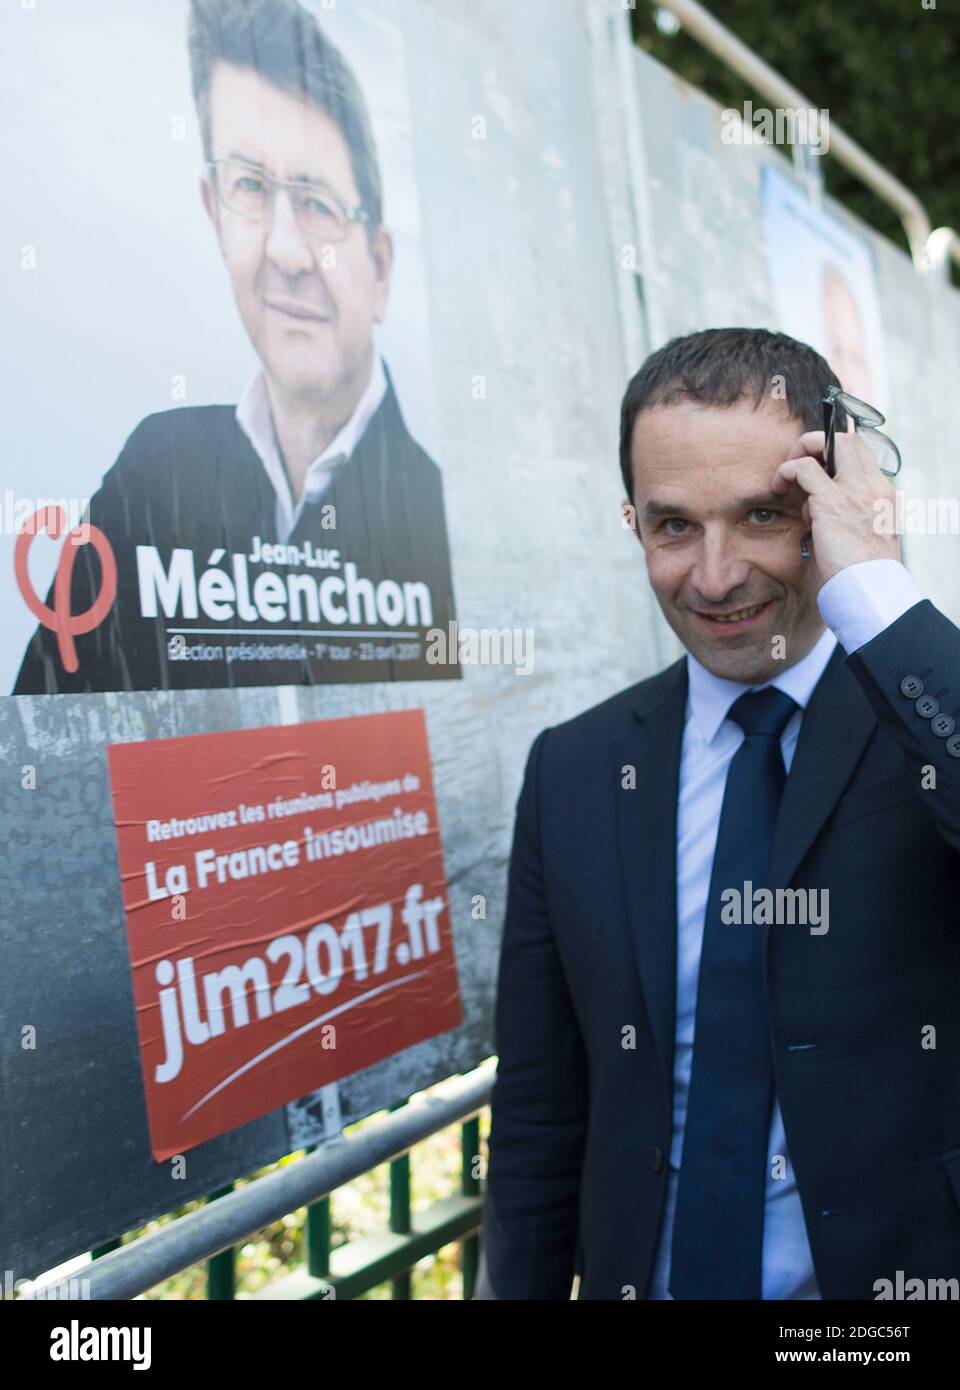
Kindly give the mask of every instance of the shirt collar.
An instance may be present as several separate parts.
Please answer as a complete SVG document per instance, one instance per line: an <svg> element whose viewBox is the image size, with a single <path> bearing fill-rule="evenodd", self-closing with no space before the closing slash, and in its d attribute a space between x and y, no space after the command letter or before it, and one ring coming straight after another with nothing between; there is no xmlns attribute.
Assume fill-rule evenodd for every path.
<svg viewBox="0 0 960 1390"><path fill-rule="evenodd" d="M277 444L265 375L261 366L249 382L236 408L236 418L262 462L283 507L293 513L292 498L286 473ZM301 502L318 485L325 486L331 470L349 459L386 392L387 381L380 353L375 353L370 379L352 414L321 454L310 464L305 479Z"/></svg>
<svg viewBox="0 0 960 1390"><path fill-rule="evenodd" d="M724 679L712 674L688 652L688 714L692 715L704 741L708 744L715 738L733 702L746 691L765 688ZM833 632L827 628L806 656L776 675L768 684L786 693L797 703L801 710L805 708L834 650L837 640Z"/></svg>

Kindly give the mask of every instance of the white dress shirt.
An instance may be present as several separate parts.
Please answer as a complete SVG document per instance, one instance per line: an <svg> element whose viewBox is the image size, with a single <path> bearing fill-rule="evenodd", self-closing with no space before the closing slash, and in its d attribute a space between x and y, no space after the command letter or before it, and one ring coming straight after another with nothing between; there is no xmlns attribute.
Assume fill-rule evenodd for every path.
<svg viewBox="0 0 960 1390"><path fill-rule="evenodd" d="M669 1270L677 1190L692 1062L698 975L705 916L715 846L728 767L745 736L739 726L725 716L737 697L753 687L714 676L688 653L689 690L681 755L677 840L677 1003L674 1076L673 1131L664 1215L649 1293L650 1299L669 1299ZM789 774L804 711L838 641L848 655L863 645L924 597L903 566L893 559L859 563L840 572L823 586L817 602L827 629L806 657L776 675L769 684L791 696L799 706L784 729L780 748ZM760 1294L763 1299L818 1299L819 1295L800 1200L787 1145L779 1104L775 1097L769 1136ZM785 1176L772 1177L776 1155L784 1158Z"/></svg>
<svg viewBox="0 0 960 1390"><path fill-rule="evenodd" d="M386 391L387 381L381 357L375 352L370 379L352 414L326 448L308 467L299 501L295 506L278 444L263 369L259 369L249 383L236 408L236 418L262 462L276 493L276 522L278 538L282 541L288 540L306 505L319 502L330 483L334 469L349 460Z"/></svg>

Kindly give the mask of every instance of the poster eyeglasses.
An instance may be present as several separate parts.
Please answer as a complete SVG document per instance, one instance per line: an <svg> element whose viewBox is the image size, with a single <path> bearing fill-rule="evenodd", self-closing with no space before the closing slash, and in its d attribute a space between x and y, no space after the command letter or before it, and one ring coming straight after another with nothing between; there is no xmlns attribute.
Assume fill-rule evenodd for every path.
<svg viewBox="0 0 960 1390"><path fill-rule="evenodd" d="M300 226L306 236L329 243L343 241L354 223L368 224L372 217L364 206L348 207L324 185L303 180L278 180L259 167L231 159L218 159L207 163L219 201L223 207L241 218L256 223L262 222L271 217L277 191L282 189L288 192Z"/></svg>

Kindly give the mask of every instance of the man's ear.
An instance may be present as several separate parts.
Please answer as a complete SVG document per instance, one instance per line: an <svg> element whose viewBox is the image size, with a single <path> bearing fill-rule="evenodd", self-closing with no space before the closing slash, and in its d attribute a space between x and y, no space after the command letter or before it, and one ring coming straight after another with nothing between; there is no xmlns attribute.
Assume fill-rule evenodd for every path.
<svg viewBox="0 0 960 1390"><path fill-rule="evenodd" d="M384 323L390 287L394 255L394 245L391 235L384 225L379 224L370 251L375 271L374 306L374 318L377 323Z"/></svg>
<svg viewBox="0 0 960 1390"><path fill-rule="evenodd" d="M636 508L629 498L624 498L621 505L622 515L622 523L625 529L629 529L633 531L642 547L643 543L639 528Z"/></svg>

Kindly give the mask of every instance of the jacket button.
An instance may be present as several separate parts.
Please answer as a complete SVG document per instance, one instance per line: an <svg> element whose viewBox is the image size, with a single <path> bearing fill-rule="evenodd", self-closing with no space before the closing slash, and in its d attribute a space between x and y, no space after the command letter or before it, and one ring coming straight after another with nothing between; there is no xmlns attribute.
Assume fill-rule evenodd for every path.
<svg viewBox="0 0 960 1390"><path fill-rule="evenodd" d="M948 738L945 746L948 753L955 758L960 758L960 734L955 734Z"/></svg>
<svg viewBox="0 0 960 1390"><path fill-rule="evenodd" d="M943 738L947 738L954 733L956 722L952 716L941 712L934 717L931 722L931 729L936 736Z"/></svg>
<svg viewBox="0 0 960 1390"><path fill-rule="evenodd" d="M901 681L900 686L901 691L904 696L911 699L916 699L923 694L924 687L921 679L915 675L908 675Z"/></svg>
<svg viewBox="0 0 960 1390"><path fill-rule="evenodd" d="M916 702L915 708L920 715L925 718L932 719L939 711L939 703L935 698L929 695L923 695Z"/></svg>
<svg viewBox="0 0 960 1390"><path fill-rule="evenodd" d="M662 1149L656 1145L650 1146L650 1159L651 1169L655 1172L660 1172L663 1167L664 1157Z"/></svg>

